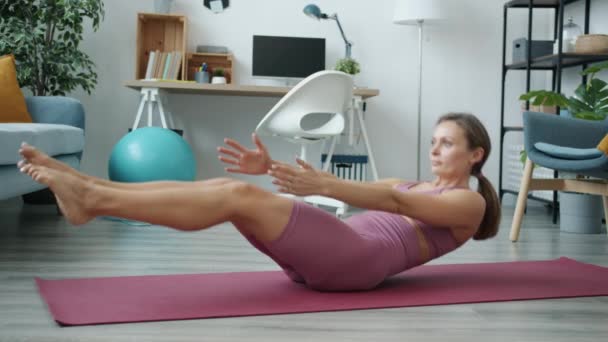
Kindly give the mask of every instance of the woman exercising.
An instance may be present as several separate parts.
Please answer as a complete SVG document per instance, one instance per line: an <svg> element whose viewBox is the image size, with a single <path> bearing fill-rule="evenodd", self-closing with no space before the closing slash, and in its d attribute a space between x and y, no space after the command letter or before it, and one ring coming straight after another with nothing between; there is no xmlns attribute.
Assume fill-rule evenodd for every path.
<svg viewBox="0 0 608 342"><path fill-rule="evenodd" d="M404 182L397 179L387 179L369 183L342 180L328 173L317 170L298 158L297 167L272 160L266 148L256 136L252 136L256 149L248 149L235 141L226 138L227 147L219 147L219 159L228 164L227 172L257 175L269 174L281 192L300 196L319 195L331 197L368 211L341 220L323 210L296 200L277 195L245 182L228 178L191 182L117 183L83 174L24 143L19 151L23 158L19 164L20 170L51 189L67 220L73 225L82 225L97 216L115 216L183 230L202 230L224 222L231 222L254 246L274 260L292 280L319 291L344 291L373 289L386 278L439 257L454 250L471 238L481 240L492 237L497 233L500 215L500 209L496 192L481 171L491 149L489 137L482 123L474 115L454 113L441 116L435 127L430 152L432 170L436 178L430 182ZM478 192L468 189L471 174L478 179Z"/></svg>

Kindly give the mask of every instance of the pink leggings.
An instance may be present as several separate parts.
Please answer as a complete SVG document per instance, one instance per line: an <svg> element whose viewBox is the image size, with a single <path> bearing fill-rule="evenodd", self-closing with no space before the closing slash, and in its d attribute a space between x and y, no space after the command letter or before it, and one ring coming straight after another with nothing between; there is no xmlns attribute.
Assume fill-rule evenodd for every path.
<svg viewBox="0 0 608 342"><path fill-rule="evenodd" d="M393 273L394 265L391 261L396 259L401 265L404 252L391 250L382 239L374 235L359 231L330 213L302 202L296 201L286 228L279 238L269 243L262 243L251 236L246 236L250 243L275 261L293 281L304 283L310 288L321 291L351 291L372 289Z"/></svg>

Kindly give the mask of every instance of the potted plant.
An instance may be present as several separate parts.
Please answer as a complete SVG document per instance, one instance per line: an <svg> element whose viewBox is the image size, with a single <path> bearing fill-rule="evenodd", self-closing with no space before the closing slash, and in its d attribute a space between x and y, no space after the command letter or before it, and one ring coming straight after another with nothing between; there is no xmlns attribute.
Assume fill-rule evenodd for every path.
<svg viewBox="0 0 608 342"><path fill-rule="evenodd" d="M83 39L83 23L89 18L93 29L97 30L104 15L104 8L102 0L13 0L0 3L0 55L12 53L17 61L17 77L21 86L29 88L35 96L54 95L64 95L79 87L90 94L97 82L97 75L94 69L95 65L88 55L80 50L80 43Z"/></svg>
<svg viewBox="0 0 608 342"><path fill-rule="evenodd" d="M608 69L608 62L604 62L585 69L580 75L588 76L587 82L582 84L575 90L574 95L568 98L561 94L555 92L542 90L532 91L520 96L521 101L530 101L530 106L541 106L553 107L548 112L557 113L557 108L566 109L569 116L577 119L603 121L608 115L608 83L596 77L599 72ZM560 230L569 232L596 233L601 231L602 204L600 196L566 192L560 192L560 217L565 218L560 221ZM528 157L523 150L520 155L523 163ZM581 222L575 223L574 219L580 219ZM540 108L542 112L546 112Z"/></svg>
<svg viewBox="0 0 608 342"><path fill-rule="evenodd" d="M525 102L528 101L530 102L530 111L540 112L552 114L557 114L557 107L566 108L568 105L568 99L561 94L550 91L544 90L535 90L521 95L519 99L522 101L522 109L525 109Z"/></svg>
<svg viewBox="0 0 608 342"><path fill-rule="evenodd" d="M354 76L355 75L361 72L360 67L360 65L355 59L347 57L348 58L343 58L337 61L335 68L335 70L343 72Z"/></svg>
<svg viewBox="0 0 608 342"><path fill-rule="evenodd" d="M212 84L226 84L227 82L226 78L225 77L225 71L223 68L219 67L217 68L215 68L212 73L213 77L212 78Z"/></svg>
<svg viewBox="0 0 608 342"><path fill-rule="evenodd" d="M587 82L580 85L575 91L575 95L568 98L561 94L552 91L540 90L531 91L521 95L519 99L523 101L530 101L531 106L559 107L567 110L572 117L589 120L604 120L608 115L608 82L595 77L601 70L608 70L608 62L604 62L588 68L581 72L581 75L588 76Z"/></svg>

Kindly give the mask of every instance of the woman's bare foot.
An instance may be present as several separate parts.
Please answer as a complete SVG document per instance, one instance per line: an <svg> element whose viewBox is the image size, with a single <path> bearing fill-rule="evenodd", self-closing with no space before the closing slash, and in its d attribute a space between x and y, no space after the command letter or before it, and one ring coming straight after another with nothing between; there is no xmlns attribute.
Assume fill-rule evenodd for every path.
<svg viewBox="0 0 608 342"><path fill-rule="evenodd" d="M91 212L88 203L94 203L94 192L90 183L74 175L41 165L29 164L22 168L22 172L27 174L37 182L48 186L55 195L58 205L69 223L76 225L83 225L95 217Z"/></svg>
<svg viewBox="0 0 608 342"><path fill-rule="evenodd" d="M17 164L20 169L29 164L42 166L74 175L79 177L83 179L87 179L89 177L79 172L68 165L48 156L47 154L39 150L33 146L26 143L22 143L20 148L19 153L24 159Z"/></svg>

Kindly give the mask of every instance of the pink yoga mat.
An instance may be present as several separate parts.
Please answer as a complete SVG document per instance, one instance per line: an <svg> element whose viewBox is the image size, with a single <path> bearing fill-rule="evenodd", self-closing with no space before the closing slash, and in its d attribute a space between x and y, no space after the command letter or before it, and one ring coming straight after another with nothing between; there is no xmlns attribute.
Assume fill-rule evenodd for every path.
<svg viewBox="0 0 608 342"><path fill-rule="evenodd" d="M55 320L62 325L79 325L243 316L416 306L591 296L608 296L608 268L582 263L566 258L555 260L468 264L434 265L422 266L402 273L389 279L377 289L365 292L331 293L316 292L291 281L280 271L180 275L145 276L52 280L36 279L41 295L46 302Z"/></svg>

